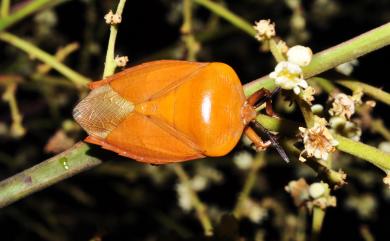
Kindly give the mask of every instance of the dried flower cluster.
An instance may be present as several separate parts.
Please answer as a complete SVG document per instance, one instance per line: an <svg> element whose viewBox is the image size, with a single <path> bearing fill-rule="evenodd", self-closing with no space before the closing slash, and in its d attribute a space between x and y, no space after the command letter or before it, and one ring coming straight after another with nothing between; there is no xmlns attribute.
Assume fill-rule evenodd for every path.
<svg viewBox="0 0 390 241"><path fill-rule="evenodd" d="M275 28L275 24L270 22L272 21L268 19L269 20L262 20L255 22L255 25L253 26L257 33L255 36L256 39L260 41L268 40L275 36L276 33Z"/></svg>
<svg viewBox="0 0 390 241"><path fill-rule="evenodd" d="M129 60L127 56L116 56L114 60L115 60L117 66L120 67L124 67L128 64L127 63Z"/></svg>
<svg viewBox="0 0 390 241"><path fill-rule="evenodd" d="M351 117L355 112L355 101L352 97L347 95L343 93L337 93L334 97L333 96L334 100L332 103L332 107L329 111L330 116L337 116L342 117L346 119L350 119Z"/></svg>
<svg viewBox="0 0 390 241"><path fill-rule="evenodd" d="M313 127L309 128L299 127L300 133L303 139L305 149L301 154L299 160L303 161L307 160L302 155L305 154L309 157L313 157L324 160L328 160L328 155L336 150L335 147L338 143L337 140L335 140L326 126L327 123L325 119L315 116L315 122Z"/></svg>
<svg viewBox="0 0 390 241"><path fill-rule="evenodd" d="M310 211L314 207L318 207L322 209L326 209L328 207L336 207L336 198L330 195L330 189L328 184L320 182L313 183L309 186L305 179L301 178L296 181L290 181L285 189L292 197L296 206L306 206Z"/></svg>
<svg viewBox="0 0 390 241"><path fill-rule="evenodd" d="M104 17L105 20L107 24L114 25L121 23L122 19L122 16L120 14L116 14L115 12L115 15L111 9Z"/></svg>
<svg viewBox="0 0 390 241"><path fill-rule="evenodd" d="M246 217L254 223L261 223L261 221L265 219L268 215L267 209L261 207L259 203L251 199L246 199L243 204L242 210L242 216Z"/></svg>

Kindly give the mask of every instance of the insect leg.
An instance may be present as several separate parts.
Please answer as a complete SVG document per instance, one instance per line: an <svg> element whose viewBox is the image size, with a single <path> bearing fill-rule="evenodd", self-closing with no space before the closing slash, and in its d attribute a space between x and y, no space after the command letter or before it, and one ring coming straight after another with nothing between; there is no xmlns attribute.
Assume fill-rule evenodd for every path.
<svg viewBox="0 0 390 241"><path fill-rule="evenodd" d="M251 123L253 123L258 128L268 137L270 142L271 142L273 147L274 147L285 162L289 163L290 161L285 151L281 146L277 140L277 138L268 130L259 123L260 122L255 121Z"/></svg>
<svg viewBox="0 0 390 241"><path fill-rule="evenodd" d="M263 104L266 98L263 98L268 96L272 93L270 91L264 88L261 89L255 92L250 96L248 97L247 101L249 105L257 107ZM261 100L263 101L260 101Z"/></svg>
<svg viewBox="0 0 390 241"><path fill-rule="evenodd" d="M256 148L258 150L264 150L266 149L272 144L271 141L264 142L260 136L251 128L253 127L247 126L244 130L245 135L251 140L253 144Z"/></svg>
<svg viewBox="0 0 390 241"><path fill-rule="evenodd" d="M261 106L265 101L266 105L266 113L271 116L277 117L277 115L273 112L272 103L272 99L276 94L280 92L281 88L279 87L274 90L275 91L270 92L269 90L263 88L259 91L263 90L263 91L265 94L259 99L258 100L254 106L255 110L256 109Z"/></svg>

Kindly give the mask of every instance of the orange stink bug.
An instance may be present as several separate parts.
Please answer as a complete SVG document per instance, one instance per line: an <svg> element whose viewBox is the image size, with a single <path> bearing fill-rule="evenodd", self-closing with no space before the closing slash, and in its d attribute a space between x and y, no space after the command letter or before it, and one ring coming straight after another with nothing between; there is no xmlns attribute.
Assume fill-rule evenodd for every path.
<svg viewBox="0 0 390 241"><path fill-rule="evenodd" d="M277 143L275 138L258 123L254 121L256 114L256 104L267 102L267 113L272 114L269 91L263 89L255 93L246 100L239 78L231 67L222 63L206 63L170 60L162 60L145 63L125 70L102 80L90 83L89 87L93 91L74 108L73 115L75 119L89 135L85 141L102 147L141 162L155 164L164 164L202 158L206 156L223 156L232 150L239 140L243 132L251 139L257 148L263 149L273 143L276 148L283 158L288 161L286 154ZM262 128L271 140L265 144L251 127L252 124Z"/></svg>

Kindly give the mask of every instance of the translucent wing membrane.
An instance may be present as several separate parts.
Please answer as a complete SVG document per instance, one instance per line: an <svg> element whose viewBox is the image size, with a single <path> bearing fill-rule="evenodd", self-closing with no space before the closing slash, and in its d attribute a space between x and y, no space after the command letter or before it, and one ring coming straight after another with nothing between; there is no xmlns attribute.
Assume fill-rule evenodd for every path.
<svg viewBox="0 0 390 241"><path fill-rule="evenodd" d="M114 129L133 111L134 105L122 97L111 88L110 85L106 84L91 91L88 96L81 101L73 110L73 117L89 135L96 136L104 139Z"/></svg>

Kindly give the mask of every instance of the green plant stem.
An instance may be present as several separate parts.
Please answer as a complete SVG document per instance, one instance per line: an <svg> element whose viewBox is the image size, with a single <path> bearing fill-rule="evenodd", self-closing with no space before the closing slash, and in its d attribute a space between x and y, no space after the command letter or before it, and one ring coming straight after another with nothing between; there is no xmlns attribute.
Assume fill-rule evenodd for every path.
<svg viewBox="0 0 390 241"><path fill-rule="evenodd" d="M386 46L390 44L390 23L388 23L383 25L347 41L318 53L314 55L310 65L303 69L305 79L309 78L333 68L341 64ZM267 75L244 85L244 91L247 96L262 88L274 89L275 85L274 80L268 77Z"/></svg>
<svg viewBox="0 0 390 241"><path fill-rule="evenodd" d="M39 164L21 172L1 182L0 183L0 207L3 207L27 196L35 192L45 188L53 184L70 177L80 172L91 168L101 163L99 159L89 155L87 153L90 148L87 144L80 142L69 149Z"/></svg>
<svg viewBox="0 0 390 241"><path fill-rule="evenodd" d="M311 240L313 241L317 241L319 240L319 236L321 231L323 222L325 215L325 210L322 209L318 207L314 207L313 210L312 229L312 233Z"/></svg>
<svg viewBox="0 0 390 241"><path fill-rule="evenodd" d="M368 161L373 164L385 171L390 170L390 154L384 152L379 150L378 149L360 142L354 141L339 135L334 135L334 138L340 143L335 147L341 151L352 155ZM280 127L282 123L277 123L284 121L278 118L270 117L274 120L269 119L267 125L263 125L271 131L278 131L281 129L271 129L274 127ZM275 122L272 125L271 122Z"/></svg>
<svg viewBox="0 0 390 241"><path fill-rule="evenodd" d="M356 81L342 80L341 81L337 81L337 84L339 84L352 90L353 91L355 91L361 88L363 92L364 93L371 97L388 105L390 105L390 94L376 87L360 82Z"/></svg>
<svg viewBox="0 0 390 241"><path fill-rule="evenodd" d="M383 25L365 33L347 41L333 47L327 50L316 54L313 58L309 66L304 68L305 78L310 77L322 72L326 69L330 69L339 65L343 63L348 62L375 50L386 46L390 44L390 23L388 23Z"/></svg>
<svg viewBox="0 0 390 241"><path fill-rule="evenodd" d="M59 49L55 54L54 56L59 62L63 62L67 56L76 51L79 49L79 44L75 42L70 44L69 44L64 47ZM37 67L37 72L42 75L45 75L50 72L51 68L52 67L46 64L42 64Z"/></svg>
<svg viewBox="0 0 390 241"><path fill-rule="evenodd" d="M307 225L307 212L306 208L302 206L298 208L298 217L297 215L298 221L297 226L295 234L295 240L298 241L306 241Z"/></svg>
<svg viewBox="0 0 390 241"><path fill-rule="evenodd" d="M0 18L2 19L8 16L9 12L10 4L10 0L2 0L1 3Z"/></svg>
<svg viewBox="0 0 390 241"><path fill-rule="evenodd" d="M370 162L381 169L387 173L390 169L390 154L381 151L373 147L344 137L339 135L334 135L335 139L340 143L335 147L339 150L357 157L361 158Z"/></svg>
<svg viewBox="0 0 390 241"><path fill-rule="evenodd" d="M379 119L374 119L373 121L372 119L371 128L372 132L381 134L389 143L390 141L390 130L384 125L383 120Z"/></svg>
<svg viewBox="0 0 390 241"><path fill-rule="evenodd" d="M273 38L269 40L268 40L271 52L273 56L278 63L286 60L286 59L283 54L277 46L277 44L274 38Z"/></svg>
<svg viewBox="0 0 390 241"><path fill-rule="evenodd" d="M368 225L362 225L360 228L360 233L364 241L375 241L375 238L372 233Z"/></svg>
<svg viewBox="0 0 390 241"><path fill-rule="evenodd" d="M223 18L229 22L233 25L247 33L253 37L256 35L256 32L252 25L250 24L245 20L227 9L219 4L216 3L209 0L193 0L193 1L202 6L208 9L217 15Z"/></svg>
<svg viewBox="0 0 390 241"><path fill-rule="evenodd" d="M3 99L8 102L11 114L12 119L11 134L12 136L16 137L20 137L24 135L25 133L25 129L22 122L23 118L19 110L16 96L15 95L17 83L9 83L6 88L6 90L3 95Z"/></svg>
<svg viewBox="0 0 390 241"><path fill-rule="evenodd" d="M253 162L245 181L243 188L237 200L237 202L233 211L233 215L238 219L240 219L242 214L242 210L246 200L248 199L251 192L255 184L256 178L257 173L259 170L264 164L264 152L263 152L258 153L258 154Z"/></svg>
<svg viewBox="0 0 390 241"><path fill-rule="evenodd" d="M0 20L0 32L2 31L23 19L44 8L58 4L62 2L64 2L64 0L37 0L31 1L26 5L7 16L5 18L3 14L7 12L6 8L7 6L3 10L3 5L7 5L7 1L3 1L1 7L2 7L1 11L2 17ZM8 9L9 7L9 1L8 3Z"/></svg>
<svg viewBox="0 0 390 241"><path fill-rule="evenodd" d="M50 66L59 72L70 80L76 85L80 87L85 86L89 81L89 79L76 72L60 62L56 58L49 54L38 48L32 44L12 34L5 32L0 32L0 40L4 41L26 52L32 57L36 58Z"/></svg>
<svg viewBox="0 0 390 241"><path fill-rule="evenodd" d="M298 105L303 115L307 128L310 128L314 126L314 115L311 109L310 105L300 98L298 97L299 98L295 98Z"/></svg>
<svg viewBox="0 0 390 241"><path fill-rule="evenodd" d="M256 120L260 123L266 128L272 131L276 131L282 135L293 135L297 134L291 131L293 130L298 131L299 124L293 121L285 119L277 119L273 117L263 114L258 114L256 118Z"/></svg>
<svg viewBox="0 0 390 241"><path fill-rule="evenodd" d="M173 164L173 168L180 180L190 191L191 195L191 200L194 207L197 213L200 222L204 230L205 235L208 236L212 236L213 234L213 228L210 219L207 214L207 210L206 207L199 198L196 192L192 189L190 181L190 179L187 174L184 170L182 166L178 164Z"/></svg>
<svg viewBox="0 0 390 241"><path fill-rule="evenodd" d="M187 60L191 61L195 61L196 59L197 52L199 51L199 45L194 36L192 26L192 0L183 0L183 23L181 28L182 38L182 39L186 46L188 52L187 56Z"/></svg>
<svg viewBox="0 0 390 241"><path fill-rule="evenodd" d="M115 61L115 44L118 31L118 26L117 24L113 24L110 28L110 33L105 62L105 66L103 74L103 78L105 78L113 74L114 74L117 65ZM122 14L126 0L120 0L115 14L122 16Z"/></svg>
<svg viewBox="0 0 390 241"><path fill-rule="evenodd" d="M192 31L192 0L183 0L183 23L181 28L181 32L184 34L189 33Z"/></svg>

